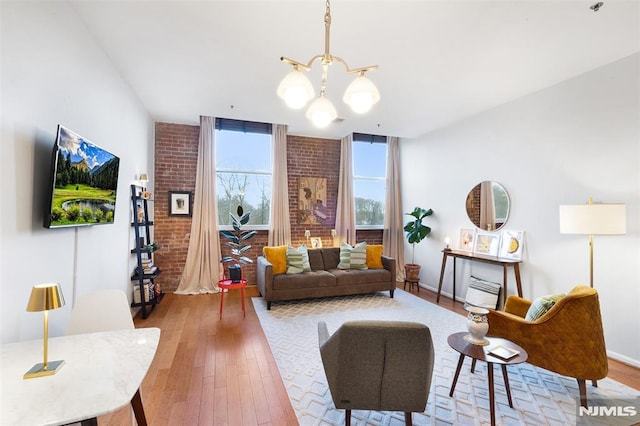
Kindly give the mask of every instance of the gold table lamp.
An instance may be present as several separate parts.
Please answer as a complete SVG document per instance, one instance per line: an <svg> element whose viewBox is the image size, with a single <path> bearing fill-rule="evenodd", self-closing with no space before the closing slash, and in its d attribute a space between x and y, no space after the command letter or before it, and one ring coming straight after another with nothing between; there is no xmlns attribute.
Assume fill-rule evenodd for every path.
<svg viewBox="0 0 640 426"><path fill-rule="evenodd" d="M48 311L59 308L65 305L64 297L58 283L44 284L33 286L27 308L28 312L44 312L44 352L43 363L38 363L25 373L23 377L25 379L46 376L55 374L64 364L63 360L48 362Z"/></svg>

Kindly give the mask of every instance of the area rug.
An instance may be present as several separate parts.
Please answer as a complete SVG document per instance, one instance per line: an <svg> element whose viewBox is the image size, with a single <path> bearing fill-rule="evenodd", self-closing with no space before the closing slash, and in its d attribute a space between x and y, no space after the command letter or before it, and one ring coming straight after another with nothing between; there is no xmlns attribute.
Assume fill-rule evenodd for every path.
<svg viewBox="0 0 640 426"><path fill-rule="evenodd" d="M413 414L413 425L485 425L490 423L486 363L478 361L474 375L470 371L470 360L466 359L452 398L448 396L459 354L447 345L447 336L466 329L466 319L460 315L423 300L397 288L394 299L389 298L388 292L363 295L273 303L271 311L266 309L266 302L260 297L253 298L253 303L301 426L322 425L344 425L344 410L335 410L329 391L318 348L317 323L325 320L331 334L346 320L395 320L420 322L428 325L431 331L436 355L431 390L425 412ZM500 368L495 369L495 389L496 423L500 425L546 425L561 426L579 424L631 425L639 420L626 417L609 416L602 420L578 418L576 408L576 398L579 394L576 380L555 374L525 363L508 367L509 380L514 408L509 407ZM627 405L630 398L640 399L640 392L610 379L598 381L597 389L589 384L587 390L589 399L601 398L608 401L619 401ZM352 425L404 425L404 413L353 410Z"/></svg>

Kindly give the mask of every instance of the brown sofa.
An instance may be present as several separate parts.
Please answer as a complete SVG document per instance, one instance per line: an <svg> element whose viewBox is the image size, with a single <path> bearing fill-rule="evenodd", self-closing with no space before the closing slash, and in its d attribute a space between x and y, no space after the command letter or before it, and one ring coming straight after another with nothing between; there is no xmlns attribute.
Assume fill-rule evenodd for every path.
<svg viewBox="0 0 640 426"><path fill-rule="evenodd" d="M312 271L298 274L273 274L272 264L263 256L259 256L257 260L257 286L262 296L267 303L267 309L271 309L271 302L277 301L368 293L388 290L392 299L395 289L396 263L395 259L382 255L383 269L347 270L337 269L340 249L336 247L308 249L310 264Z"/></svg>

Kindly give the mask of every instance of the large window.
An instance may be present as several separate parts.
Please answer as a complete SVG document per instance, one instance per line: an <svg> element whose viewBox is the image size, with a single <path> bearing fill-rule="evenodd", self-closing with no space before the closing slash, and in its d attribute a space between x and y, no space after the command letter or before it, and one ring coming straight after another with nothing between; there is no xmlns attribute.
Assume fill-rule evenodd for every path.
<svg viewBox="0 0 640 426"><path fill-rule="evenodd" d="M249 224L255 227L267 226L269 221L272 187L272 168L271 164L272 146L271 124L216 118L216 168L218 208L218 223L223 227L231 224L230 213L236 214L237 207L241 205L245 213L252 212Z"/></svg>
<svg viewBox="0 0 640 426"><path fill-rule="evenodd" d="M380 228L384 225L386 169L386 137L355 133L353 137L353 163L355 208L356 218L356 226L361 229L366 228Z"/></svg>

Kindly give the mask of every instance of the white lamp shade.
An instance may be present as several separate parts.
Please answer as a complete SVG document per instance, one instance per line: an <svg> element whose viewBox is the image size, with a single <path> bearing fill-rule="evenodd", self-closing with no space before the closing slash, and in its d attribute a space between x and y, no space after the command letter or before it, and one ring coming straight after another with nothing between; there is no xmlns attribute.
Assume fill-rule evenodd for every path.
<svg viewBox="0 0 640 426"><path fill-rule="evenodd" d="M284 100L288 106L294 109L299 109L305 106L308 101L314 98L315 92L311 83L304 73L296 69L295 69L286 75L279 85L277 91L277 95Z"/></svg>
<svg viewBox="0 0 640 426"><path fill-rule="evenodd" d="M331 102L323 95L322 95L312 102L306 113L306 117L311 120L314 125L319 128L324 128L337 118L337 111Z"/></svg>
<svg viewBox="0 0 640 426"><path fill-rule="evenodd" d="M583 205L561 205L559 210L560 224L560 233L565 234L604 235L620 235L626 233L626 209L624 204L585 204Z"/></svg>
<svg viewBox="0 0 640 426"><path fill-rule="evenodd" d="M378 90L374 84L368 78L363 75L360 75L348 86L343 97L343 101L350 106L353 111L360 114L368 112L380 99L380 95Z"/></svg>

